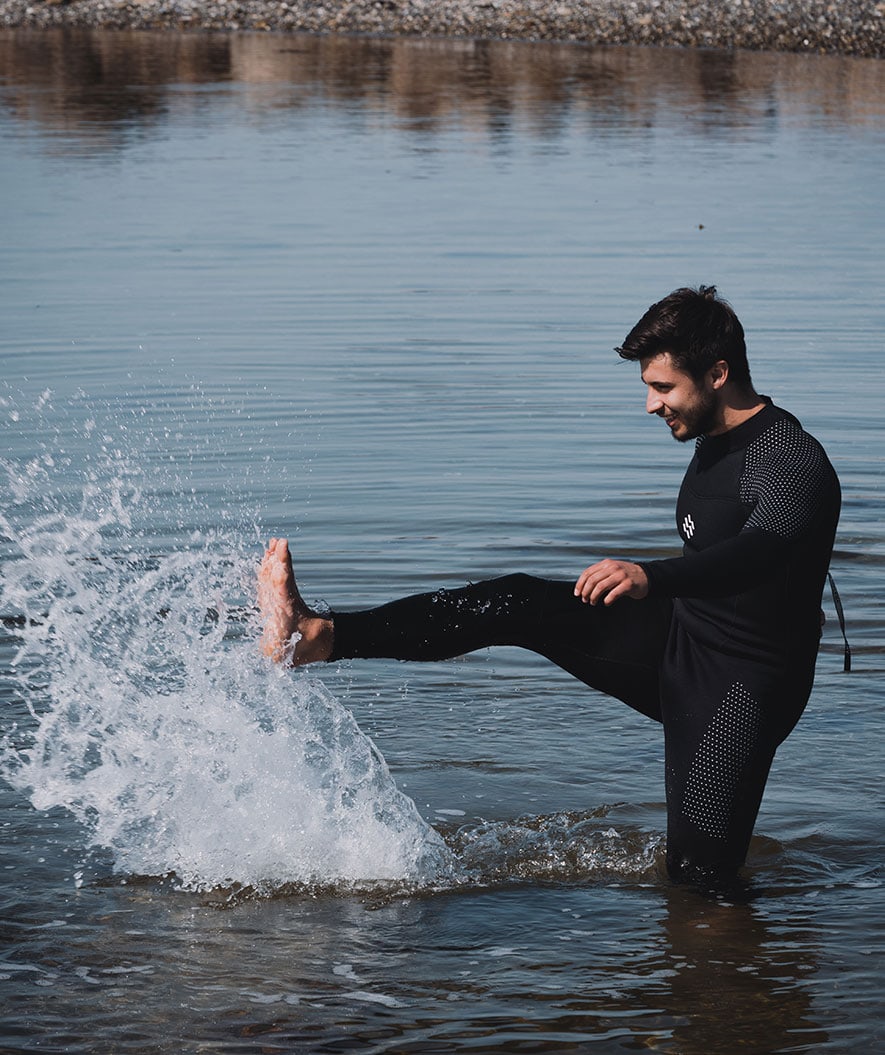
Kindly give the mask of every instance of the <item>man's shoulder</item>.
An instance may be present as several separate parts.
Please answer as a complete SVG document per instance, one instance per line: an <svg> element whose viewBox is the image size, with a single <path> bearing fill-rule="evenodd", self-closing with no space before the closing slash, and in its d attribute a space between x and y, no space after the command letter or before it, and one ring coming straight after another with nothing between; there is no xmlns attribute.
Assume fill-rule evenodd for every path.
<svg viewBox="0 0 885 1055"><path fill-rule="evenodd" d="M790 481L804 488L810 487L815 490L838 489L838 480L824 448L818 439L805 430L799 419L789 412L770 403L760 415L759 429L747 446L746 452L744 484L752 480L758 485L764 483L782 487Z"/></svg>
<svg viewBox="0 0 885 1055"><path fill-rule="evenodd" d="M819 440L806 430L800 420L793 414L770 401L757 416L757 428L748 445L757 454L785 454L802 459L811 456L821 456L826 459L825 450Z"/></svg>

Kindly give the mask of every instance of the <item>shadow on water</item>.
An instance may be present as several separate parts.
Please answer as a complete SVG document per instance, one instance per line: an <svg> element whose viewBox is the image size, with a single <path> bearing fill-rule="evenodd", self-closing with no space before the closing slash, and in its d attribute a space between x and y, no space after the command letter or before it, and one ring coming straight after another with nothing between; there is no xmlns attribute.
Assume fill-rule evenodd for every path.
<svg viewBox="0 0 885 1055"><path fill-rule="evenodd" d="M885 73L877 60L695 50L573 46L481 41L394 40L300 35L121 32L81 29L34 30L0 30L0 67L5 85L0 106L23 121L37 121L67 141L66 149L115 152L136 136L156 134L167 119L178 85L237 85L261 110L296 109L319 98L357 105L366 102L416 131L439 132L455 119L500 146L516 126L540 139L555 139L561 126L578 116L592 128L627 127L645 133L679 113L682 120L711 135L736 134L765 123L827 121L839 124L867 123L885 111Z"/></svg>

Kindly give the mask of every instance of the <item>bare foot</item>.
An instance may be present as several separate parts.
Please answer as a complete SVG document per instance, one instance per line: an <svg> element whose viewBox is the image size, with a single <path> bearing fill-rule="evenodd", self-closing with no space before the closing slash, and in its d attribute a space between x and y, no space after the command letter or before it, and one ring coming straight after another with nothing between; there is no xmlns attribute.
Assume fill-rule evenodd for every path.
<svg viewBox="0 0 885 1055"><path fill-rule="evenodd" d="M263 653L274 661L296 666L327 659L331 653L333 634L333 623L309 609L300 596L295 581L287 540L274 538L270 540L258 573L258 600L263 622L261 646Z"/></svg>

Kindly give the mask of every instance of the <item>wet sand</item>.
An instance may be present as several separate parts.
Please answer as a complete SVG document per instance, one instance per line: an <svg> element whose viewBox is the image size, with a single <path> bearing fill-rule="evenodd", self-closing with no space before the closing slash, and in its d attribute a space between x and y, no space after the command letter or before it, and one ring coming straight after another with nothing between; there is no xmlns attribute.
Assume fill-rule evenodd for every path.
<svg viewBox="0 0 885 1055"><path fill-rule="evenodd" d="M885 57L885 2L878 0L703 0L424 0L198 0L0 0L0 26L70 26L115 28L240 30L570 41L592 44L621 44L834 53L872 57Z"/></svg>

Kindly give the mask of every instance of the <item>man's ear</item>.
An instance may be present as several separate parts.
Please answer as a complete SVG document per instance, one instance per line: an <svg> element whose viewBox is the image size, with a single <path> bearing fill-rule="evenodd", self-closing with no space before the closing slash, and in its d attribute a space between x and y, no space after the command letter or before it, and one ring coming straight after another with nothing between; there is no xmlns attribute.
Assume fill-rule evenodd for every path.
<svg viewBox="0 0 885 1055"><path fill-rule="evenodd" d="M719 360L709 369L708 374L712 388L716 390L720 389L724 385L728 378L729 370L728 362L724 360Z"/></svg>

